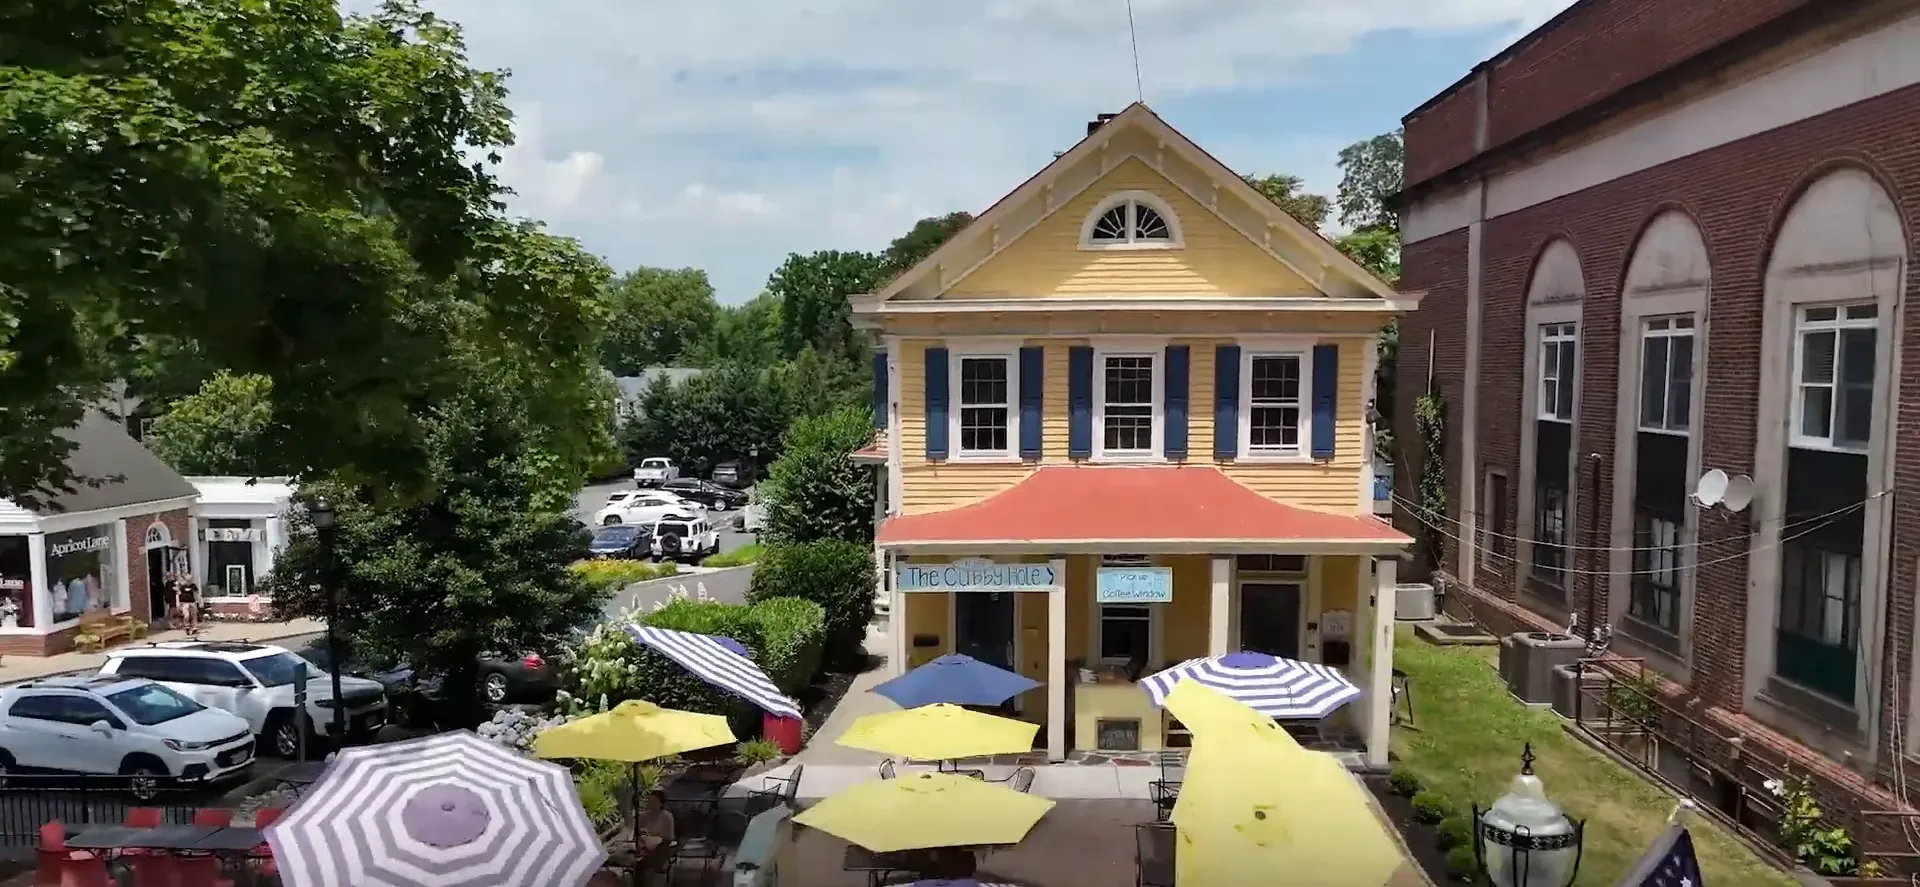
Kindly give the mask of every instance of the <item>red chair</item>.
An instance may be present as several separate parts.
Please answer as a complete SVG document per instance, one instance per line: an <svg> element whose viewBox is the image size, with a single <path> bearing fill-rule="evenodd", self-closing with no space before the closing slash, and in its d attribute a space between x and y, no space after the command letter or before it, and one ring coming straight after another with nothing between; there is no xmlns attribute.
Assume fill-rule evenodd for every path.
<svg viewBox="0 0 1920 887"><path fill-rule="evenodd" d="M157 808L133 807L128 809L124 819L123 825L130 828L157 828L163 825L164 816L162 810Z"/></svg>
<svg viewBox="0 0 1920 887"><path fill-rule="evenodd" d="M232 814L230 810L219 808L205 808L196 810L191 821L194 826L217 827L228 827L232 825Z"/></svg>
<svg viewBox="0 0 1920 887"><path fill-rule="evenodd" d="M264 829L276 822L286 813L286 807L263 807L255 813L255 828Z"/></svg>
<svg viewBox="0 0 1920 887"><path fill-rule="evenodd" d="M222 877L218 860L210 856L185 857L172 859L171 881L160 882L174 887L233 887L234 881Z"/></svg>
<svg viewBox="0 0 1920 887"><path fill-rule="evenodd" d="M66 834L63 823L57 819L43 825L39 830L40 844L37 852L38 860L34 882L35 887L59 887L65 880L66 873L70 867L100 863L101 874L105 873L104 861L91 851L68 849L65 844Z"/></svg>

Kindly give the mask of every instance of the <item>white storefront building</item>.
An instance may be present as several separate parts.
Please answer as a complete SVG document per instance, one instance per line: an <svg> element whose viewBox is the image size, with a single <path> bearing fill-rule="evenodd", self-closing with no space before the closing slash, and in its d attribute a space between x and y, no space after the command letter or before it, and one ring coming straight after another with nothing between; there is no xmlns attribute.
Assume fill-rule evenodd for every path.
<svg viewBox="0 0 1920 887"><path fill-rule="evenodd" d="M270 571L286 537L285 518L294 489L289 478L188 477L199 493L199 500L191 507L192 570L207 602L220 611L265 599L256 589Z"/></svg>

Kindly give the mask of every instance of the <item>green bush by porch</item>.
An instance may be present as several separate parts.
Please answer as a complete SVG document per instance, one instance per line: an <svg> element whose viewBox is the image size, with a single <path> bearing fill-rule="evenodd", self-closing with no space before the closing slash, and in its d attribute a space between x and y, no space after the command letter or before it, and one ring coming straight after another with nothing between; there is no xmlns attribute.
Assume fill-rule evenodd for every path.
<svg viewBox="0 0 1920 887"><path fill-rule="evenodd" d="M802 543L772 545L765 551L752 577L746 600L753 603L780 597L800 598L818 604L825 613L825 634L822 665L830 669L857 667L863 658L866 632L874 614L875 576L872 548L865 543L825 539Z"/></svg>
<svg viewBox="0 0 1920 887"><path fill-rule="evenodd" d="M1676 802L1671 796L1568 735L1554 713L1525 708L1506 693L1484 647L1428 645L1402 629L1395 645L1395 664L1410 676L1417 729L1395 728L1392 743L1397 770L1416 778L1423 794L1444 802L1448 817L1468 817L1475 803L1485 806L1503 794L1518 769L1522 743L1531 742L1537 758L1534 766L1549 795L1575 818L1586 818L1585 848L1577 883L1583 887L1612 887L1661 832ZM1702 817L1691 827L1706 883L1762 887L1789 887L1797 881L1765 862Z"/></svg>

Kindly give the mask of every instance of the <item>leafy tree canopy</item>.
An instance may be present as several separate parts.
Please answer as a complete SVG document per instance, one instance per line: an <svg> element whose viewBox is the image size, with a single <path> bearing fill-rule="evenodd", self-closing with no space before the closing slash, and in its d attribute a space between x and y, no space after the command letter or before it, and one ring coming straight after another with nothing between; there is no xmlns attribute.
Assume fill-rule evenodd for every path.
<svg viewBox="0 0 1920 887"><path fill-rule="evenodd" d="M630 464L650 456L668 456L681 466L683 473L705 477L719 461L752 461L763 466L776 455L781 434L792 414L788 393L776 370L733 362L677 383L660 377L640 396L640 414L623 424L619 441Z"/></svg>
<svg viewBox="0 0 1920 887"><path fill-rule="evenodd" d="M1347 146L1338 153L1338 165L1343 175L1338 191L1339 218L1342 225L1354 230L1374 228L1390 228L1397 232L1399 215L1396 199L1403 186L1404 157L1403 130L1398 129Z"/></svg>
<svg viewBox="0 0 1920 887"><path fill-rule="evenodd" d="M843 408L834 412L801 418L785 434L781 456L773 463L761 489L767 505L766 536L778 546L829 540L872 542L875 487L872 468L854 463L849 456L869 441L873 433L871 414L865 409Z"/></svg>
<svg viewBox="0 0 1920 887"><path fill-rule="evenodd" d="M770 366L780 359L781 305L779 299L770 293L763 293L743 304L723 306L718 310L712 327L682 355L681 361L689 366L712 367L731 362L738 362L756 366Z"/></svg>
<svg viewBox="0 0 1920 887"><path fill-rule="evenodd" d="M1398 231L1392 228L1372 227L1354 231L1335 239L1335 245L1345 254L1390 284L1397 283L1400 273L1400 247Z"/></svg>
<svg viewBox="0 0 1920 887"><path fill-rule="evenodd" d="M551 361L551 348L598 336L598 317L573 287L526 275L552 272L551 264L522 262L536 233L502 218L504 190L490 169L512 137L501 74L470 66L457 27L405 0L389 0L371 15L342 17L333 0L147 0L125 4L50 0L16 5L7 16L6 63L0 71L0 280L0 397L9 418L0 434L0 496L24 500L67 485L67 442L58 436L113 379L139 378L135 365L150 349L172 349L214 368L270 379L273 421L287 433L276 443L289 464L312 475L339 468L349 477L382 479L381 489L419 495L431 479L430 454L420 445L423 408L457 389L465 370L455 354L455 335L484 350ZM536 253L560 247L552 238L532 244Z"/></svg>
<svg viewBox="0 0 1920 887"><path fill-rule="evenodd" d="M892 278L911 268L939 248L949 239L973 221L971 213L962 211L919 220L907 233L894 240L880 256L883 276Z"/></svg>
<svg viewBox="0 0 1920 887"><path fill-rule="evenodd" d="M849 296L871 292L885 280L880 258L865 252L821 251L808 255L792 254L772 273L766 290L780 302L780 343L783 355L791 358L809 345L818 351L852 355L863 349L849 322Z"/></svg>
<svg viewBox="0 0 1920 887"><path fill-rule="evenodd" d="M259 375L238 376L220 372L207 381L198 392L178 400L156 423L145 443L161 458L181 474L191 476L268 476L281 473L285 467L275 464L271 433L273 426L271 380Z"/></svg>
<svg viewBox="0 0 1920 887"><path fill-rule="evenodd" d="M706 271L692 268L672 269L640 267L622 276L612 284L607 329L603 350L604 366L618 376L634 376L650 366L674 365L715 327L719 309Z"/></svg>
<svg viewBox="0 0 1920 887"><path fill-rule="evenodd" d="M1325 197L1300 191L1305 181L1297 176L1281 174L1262 176L1242 176L1246 182L1288 213L1311 229L1317 231L1326 223L1330 210L1329 200Z"/></svg>

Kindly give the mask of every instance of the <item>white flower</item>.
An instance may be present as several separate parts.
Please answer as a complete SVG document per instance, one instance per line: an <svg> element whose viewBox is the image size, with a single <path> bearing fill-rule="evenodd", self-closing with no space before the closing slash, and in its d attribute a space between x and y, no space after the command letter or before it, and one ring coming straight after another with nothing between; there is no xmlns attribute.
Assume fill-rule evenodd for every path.
<svg viewBox="0 0 1920 887"><path fill-rule="evenodd" d="M1776 778L1763 781L1763 787L1775 797L1783 797L1786 791L1785 782L1781 779Z"/></svg>

